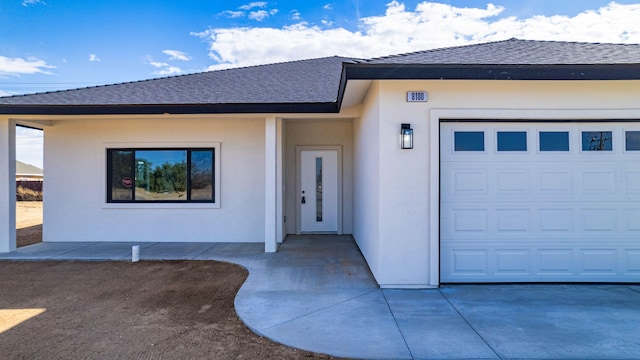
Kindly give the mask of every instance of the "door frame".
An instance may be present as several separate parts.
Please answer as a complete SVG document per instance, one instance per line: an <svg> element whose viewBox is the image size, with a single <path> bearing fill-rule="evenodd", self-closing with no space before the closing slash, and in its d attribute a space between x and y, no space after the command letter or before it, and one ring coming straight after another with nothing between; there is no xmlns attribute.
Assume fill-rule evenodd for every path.
<svg viewBox="0 0 640 360"><path fill-rule="evenodd" d="M302 199L301 192L301 153L304 151L337 151L337 173L338 177L337 182L337 234L340 235L343 233L343 198L342 183L343 179L342 150L342 145L297 145L296 148L296 234L299 235L302 233L301 228L301 203Z"/></svg>

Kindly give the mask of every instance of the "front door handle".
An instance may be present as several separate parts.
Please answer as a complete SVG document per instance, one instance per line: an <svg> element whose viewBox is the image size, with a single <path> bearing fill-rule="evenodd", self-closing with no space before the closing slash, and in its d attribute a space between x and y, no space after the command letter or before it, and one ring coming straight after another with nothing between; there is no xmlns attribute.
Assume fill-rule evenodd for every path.
<svg viewBox="0 0 640 360"><path fill-rule="evenodd" d="M301 203L304 204L306 203L306 199L305 196L302 196Z"/></svg>

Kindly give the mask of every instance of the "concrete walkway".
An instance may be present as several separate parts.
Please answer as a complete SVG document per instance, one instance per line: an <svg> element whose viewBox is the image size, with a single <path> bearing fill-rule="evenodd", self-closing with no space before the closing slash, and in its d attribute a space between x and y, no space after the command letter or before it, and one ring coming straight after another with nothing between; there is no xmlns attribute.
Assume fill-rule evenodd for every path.
<svg viewBox="0 0 640 360"><path fill-rule="evenodd" d="M290 236L277 253L265 254L263 244L191 243L141 243L141 260L162 259L220 260L241 264L251 272L238 294L235 302L238 315L252 330L273 340L294 347L343 357L375 359L638 359L640 355L640 285L479 285L449 286L436 290L380 290L351 236ZM6 254L0 254L0 259L42 260L126 260L130 259L132 243L40 243Z"/></svg>

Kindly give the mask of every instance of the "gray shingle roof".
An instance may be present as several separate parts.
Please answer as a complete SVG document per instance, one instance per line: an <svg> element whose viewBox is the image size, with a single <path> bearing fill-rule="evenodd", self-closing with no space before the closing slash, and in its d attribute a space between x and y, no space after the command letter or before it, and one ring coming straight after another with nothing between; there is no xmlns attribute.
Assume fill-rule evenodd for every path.
<svg viewBox="0 0 640 360"><path fill-rule="evenodd" d="M50 105L118 105L123 104L136 105L181 104L238 104L261 103L327 103L336 102L342 69L342 64L350 59L335 56L331 57L207 72L118 84L0 98L0 104L31 105L45 104Z"/></svg>
<svg viewBox="0 0 640 360"><path fill-rule="evenodd" d="M424 51L365 60L339 57L338 56L208 72L134 82L69 90L7 97L0 97L0 114L138 114L177 113L235 113L338 112L346 82L350 79L484 79L561 80L640 79L640 45L602 44L509 39L502 41Z"/></svg>
<svg viewBox="0 0 640 360"><path fill-rule="evenodd" d="M455 47L436 49L418 52L384 57L368 60L366 64L419 64L423 65L434 64L494 65L566 65L631 64L640 64L640 45L634 44L610 44L567 42L509 39L509 40Z"/></svg>

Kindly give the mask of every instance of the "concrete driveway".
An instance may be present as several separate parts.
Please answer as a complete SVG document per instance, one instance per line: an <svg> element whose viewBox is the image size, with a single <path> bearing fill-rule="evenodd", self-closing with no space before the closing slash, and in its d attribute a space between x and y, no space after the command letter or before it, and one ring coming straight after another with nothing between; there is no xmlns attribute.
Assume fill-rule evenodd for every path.
<svg viewBox="0 0 640 360"><path fill-rule="evenodd" d="M236 310L243 321L256 332L290 346L343 357L371 359L640 359L640 286L620 285L466 285L446 286L436 290L384 290L378 288L352 237L310 236L296 237L290 236L277 253L265 255L243 263L251 273L236 299Z"/></svg>
<svg viewBox="0 0 640 360"><path fill-rule="evenodd" d="M538 285L468 285L446 286L436 290L380 290L351 236L289 236L277 253L264 253L264 245L256 243L141 243L140 260L156 259L221 260L244 265L251 273L235 299L236 311L245 324L257 333L289 346L349 358L378 359L640 359L640 285L566 285L560 284ZM0 260L33 260L46 259L67 260L125 260L131 258L131 243L42 243L21 248L14 252L0 255Z"/></svg>

